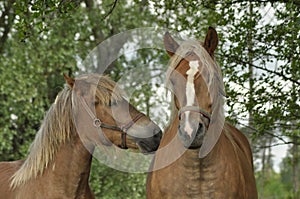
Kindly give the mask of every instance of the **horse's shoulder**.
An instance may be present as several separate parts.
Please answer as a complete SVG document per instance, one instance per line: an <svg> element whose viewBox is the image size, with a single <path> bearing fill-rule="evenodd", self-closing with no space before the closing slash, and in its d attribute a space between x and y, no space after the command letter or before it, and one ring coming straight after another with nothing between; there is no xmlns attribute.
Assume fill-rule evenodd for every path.
<svg viewBox="0 0 300 199"><path fill-rule="evenodd" d="M252 160L253 162L252 152L249 140L248 139L245 134L244 134L234 126L228 123L226 123L225 130L227 135L236 148L239 153L242 153L241 157L247 158L252 167L253 167L253 165Z"/></svg>
<svg viewBox="0 0 300 199"><path fill-rule="evenodd" d="M250 147L250 144L248 138L244 135L246 134L244 134L234 126L232 124L226 123L225 126L225 130L227 134L231 134L229 135L238 143L236 144L242 145L248 147L246 148Z"/></svg>

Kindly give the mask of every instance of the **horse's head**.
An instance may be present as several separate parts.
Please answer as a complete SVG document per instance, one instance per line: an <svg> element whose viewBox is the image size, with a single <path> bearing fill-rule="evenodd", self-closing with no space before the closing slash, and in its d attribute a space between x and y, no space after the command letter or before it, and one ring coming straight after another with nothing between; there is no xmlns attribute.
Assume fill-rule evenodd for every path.
<svg viewBox="0 0 300 199"><path fill-rule="evenodd" d="M77 115L75 120L77 128L79 128L81 138L92 147L96 145L110 145L112 143L122 148L139 148L143 153L147 153L155 151L158 148L162 134L161 129L145 115L138 111L124 98L123 91L111 79L106 76L102 76L93 74L80 77L75 79L65 76L66 82L73 90L73 102L75 109L75 115Z"/></svg>
<svg viewBox="0 0 300 199"><path fill-rule="evenodd" d="M218 38L216 31L210 27L207 34L204 44L198 42L190 41L185 41L180 45L173 39L169 33L166 33L164 37L164 44L167 52L171 57L167 80L173 90L175 105L178 111L179 120L178 135L186 148L197 148L201 147L205 135L210 124L210 116L212 112L213 96L211 95L210 84L212 84L213 71L211 68L215 67L214 56L214 50L217 48Z"/></svg>

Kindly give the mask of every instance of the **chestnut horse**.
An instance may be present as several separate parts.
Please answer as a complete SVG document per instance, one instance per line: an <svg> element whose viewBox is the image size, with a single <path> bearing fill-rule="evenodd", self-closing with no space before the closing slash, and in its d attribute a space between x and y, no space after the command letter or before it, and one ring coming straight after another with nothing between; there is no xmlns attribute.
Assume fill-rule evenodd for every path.
<svg viewBox="0 0 300 199"><path fill-rule="evenodd" d="M214 52L217 46L218 38L216 31L210 27L206 37L204 43L192 41L185 41L180 45L173 39L169 33L166 33L164 37L164 44L168 54L171 58L167 75L167 82L171 87L173 95L173 111L170 123L166 129L159 148L152 163L151 171L148 175L147 184L147 198L152 199L196 198L205 199L211 198L218 199L253 199L258 198L254 173L252 154L248 140L239 130L224 121L224 112L223 108L224 100L224 86L222 81L221 72L214 59Z"/></svg>
<svg viewBox="0 0 300 199"><path fill-rule="evenodd" d="M161 136L161 129L143 114L139 112L130 104L125 99L122 90L110 79L106 76L93 74L79 77L75 79L65 76L67 84L64 89L60 92L48 111L38 132L29 150L29 154L25 160L20 160L0 163L0 198L7 199L31 199L78 198L92 199L94 196L88 184L92 158L91 154L94 150L95 146L102 147L106 146L109 147L116 145L122 148L138 148L144 153L153 152L158 148ZM112 114L117 111L117 115Z"/></svg>

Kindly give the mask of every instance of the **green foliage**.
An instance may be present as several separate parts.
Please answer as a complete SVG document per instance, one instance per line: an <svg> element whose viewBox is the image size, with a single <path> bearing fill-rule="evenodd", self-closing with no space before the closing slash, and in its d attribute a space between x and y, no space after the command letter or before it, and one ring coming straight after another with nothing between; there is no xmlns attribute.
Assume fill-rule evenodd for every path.
<svg viewBox="0 0 300 199"><path fill-rule="evenodd" d="M274 172L272 173L271 173L269 178L268 179L264 179L264 183L262 185L259 180L258 182L257 180L257 187L259 194L259 198L270 199L287 199L289 198L289 194L287 190L285 189L284 185L281 181L280 175ZM257 178L260 178L261 172L257 172Z"/></svg>
<svg viewBox="0 0 300 199"><path fill-rule="evenodd" d="M98 44L113 35L129 29L144 27L161 27L179 32L203 40L208 26L216 26L220 39L216 57L223 73L227 95L228 118L236 124L246 125L245 132L251 136L256 159L261 159L261 147L278 142L287 142L292 140L295 145L299 145L299 130L300 88L300 47L300 5L294 0L278 1L233 1L229 0L219 1L170 0L164 1L117 1L115 8L112 0L94 1L63 1L59 0L41 1L7 1L1 0L0 5L0 82L0 161L24 158L45 113L64 83L62 73L76 74L79 66L89 52ZM128 69L143 75L144 85L137 85L138 81L132 81L125 87L134 89L129 98L132 103L162 126L166 125L169 115L160 106L166 107L165 100L154 92L164 84L164 72L167 66L168 58L165 52L160 50L142 49L130 59L124 55L110 65L107 71L115 80L121 80ZM91 183L97 197L106 198L145 198L145 174L129 174L116 171L94 161L91 176ZM294 174L289 163L296 158L292 152L284 161L281 174L282 185L278 174L272 173L257 186L263 194L263 198L279 196L283 198L293 197L292 186L288 180ZM133 42L132 37L120 44L120 50L126 42ZM257 173L258 179L263 175ZM142 65L148 67L138 68ZM109 47L106 53L110 53Z"/></svg>
<svg viewBox="0 0 300 199"><path fill-rule="evenodd" d="M135 174L118 171L98 162L97 160L94 160L92 166L91 177L91 182L93 182L91 185L97 199L98 198L109 199L113 198L132 199L140 199L145 198L145 194L146 174L143 173L139 174Z"/></svg>
<svg viewBox="0 0 300 199"><path fill-rule="evenodd" d="M297 184L300 180L299 172L300 162L300 154L298 153L299 149L299 146L295 145L289 149L287 157L284 158L281 163L280 168L281 166L281 171L280 175L281 177L281 181L284 187L288 194L289 198L299 198L300 194L300 190L298 188L298 193L295 189L295 183ZM297 176L296 174L295 176L295 172L299 175Z"/></svg>

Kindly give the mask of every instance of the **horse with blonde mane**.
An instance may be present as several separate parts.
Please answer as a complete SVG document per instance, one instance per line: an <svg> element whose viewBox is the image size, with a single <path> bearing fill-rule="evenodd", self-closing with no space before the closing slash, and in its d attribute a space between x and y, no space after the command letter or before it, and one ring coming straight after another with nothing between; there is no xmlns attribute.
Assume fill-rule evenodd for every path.
<svg viewBox="0 0 300 199"><path fill-rule="evenodd" d="M253 199L258 198L254 174L253 161L250 145L246 137L235 127L225 122L223 106L224 102L223 98L225 93L220 69L214 59L214 52L217 46L218 40L217 33L214 28L210 27L206 36L204 43L193 41L184 41L179 45L167 32L164 37L164 44L168 54L171 58L167 75L167 83L171 88L173 95L173 110L170 123L166 129L151 166L147 181L147 199L153 199L195 198L204 199Z"/></svg>
<svg viewBox="0 0 300 199"><path fill-rule="evenodd" d="M91 75L85 75L74 79L65 75L66 85L64 89L59 93L55 101L50 107L34 140L30 147L28 157L24 160L20 160L0 163L0 198L7 199L42 199L64 198L91 199L95 197L89 186L89 177L93 152L96 146L118 146L125 149L128 148L140 149L143 153L149 153L155 151L159 146L161 135L161 129L146 116L138 111L130 104L125 100L123 91L111 79L106 76L93 74ZM113 116L113 112L118 113Z"/></svg>

